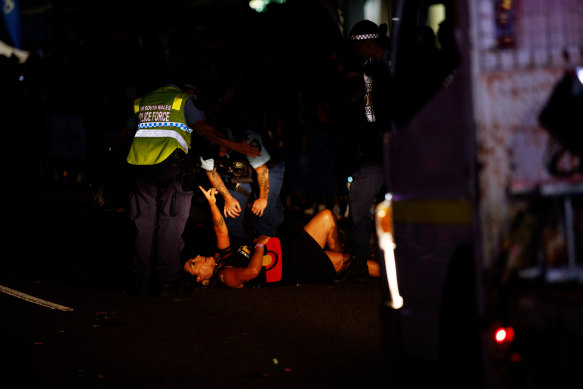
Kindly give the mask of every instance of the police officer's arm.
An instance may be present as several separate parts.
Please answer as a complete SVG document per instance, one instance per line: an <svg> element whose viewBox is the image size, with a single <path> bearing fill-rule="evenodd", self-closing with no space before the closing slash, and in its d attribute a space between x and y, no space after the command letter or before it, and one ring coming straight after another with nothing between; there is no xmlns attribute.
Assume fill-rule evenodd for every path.
<svg viewBox="0 0 583 389"><path fill-rule="evenodd" d="M215 167L213 170L206 170L207 176L212 186L217 189L218 193L222 195L225 201L224 212L225 217L236 217L240 215L241 209L239 202L232 196L226 187L222 179L217 172Z"/></svg>
<svg viewBox="0 0 583 389"><path fill-rule="evenodd" d="M243 154L253 158L261 155L260 151L254 150L244 142L235 142L226 138L219 133L214 126L209 123L203 110L198 107L195 103L195 99L193 95L187 102L184 109L185 118L189 127L191 128L199 135L214 143L218 144L226 148L237 151Z"/></svg>
<svg viewBox="0 0 583 389"><path fill-rule="evenodd" d="M269 188L269 171L267 164L271 158L269 153L263 144L261 135L256 132L251 130L247 130L246 133L249 144L263 153L255 159L248 158L248 162L252 166L256 173L259 190L259 195L257 200L255 200L252 206L252 212L260 218L268 204Z"/></svg>
<svg viewBox="0 0 583 389"><path fill-rule="evenodd" d="M244 283L254 279L260 274L263 265L264 245L269 241L270 237L261 235L257 238L256 243L261 246L256 246L247 267L226 267L221 270L219 274L220 280L227 286L233 288L240 288L244 286Z"/></svg>
<svg viewBox="0 0 583 389"><path fill-rule="evenodd" d="M264 164L254 169L257 174L257 179L259 190L259 194L258 198L254 202L252 208L252 212L257 216L261 217L268 203L269 189L270 184L269 179L269 170L266 164Z"/></svg>
<svg viewBox="0 0 583 389"><path fill-rule="evenodd" d="M248 144L245 140L238 142L233 141L219 135L217 132L215 127L211 125L205 120L200 120L191 126L196 133L204 137L210 141L240 153L254 158L261 155L260 151Z"/></svg>

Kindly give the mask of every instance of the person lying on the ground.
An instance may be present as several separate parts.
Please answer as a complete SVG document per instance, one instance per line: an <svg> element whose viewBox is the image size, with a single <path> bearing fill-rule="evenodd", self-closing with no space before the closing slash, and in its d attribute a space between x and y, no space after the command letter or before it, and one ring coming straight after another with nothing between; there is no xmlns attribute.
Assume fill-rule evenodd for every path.
<svg viewBox="0 0 583 389"><path fill-rule="evenodd" d="M277 238L262 235L255 238L250 250L247 245L236 248L231 247L228 231L222 215L216 204L217 191L214 187L207 190L199 186L209 204L217 243L213 256L198 255L184 263L184 270L196 278L197 282L205 283L217 281L230 288L264 285L269 277L266 262L272 262L275 255L282 276L281 280L277 276L276 281L289 284L324 282L333 282L335 276L345 270L350 265L350 254L342 251L338 235L338 226L336 217L330 209L319 211L295 236ZM272 254L266 255L266 246L274 246L268 251ZM372 276L378 276L377 272L372 271ZM370 269L377 269L374 265Z"/></svg>

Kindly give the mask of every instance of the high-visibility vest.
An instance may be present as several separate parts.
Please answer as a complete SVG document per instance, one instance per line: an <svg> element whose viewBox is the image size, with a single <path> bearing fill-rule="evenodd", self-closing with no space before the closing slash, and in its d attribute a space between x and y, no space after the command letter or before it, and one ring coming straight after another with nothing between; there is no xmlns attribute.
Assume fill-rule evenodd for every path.
<svg viewBox="0 0 583 389"><path fill-rule="evenodd" d="M134 113L137 117L138 127L127 157L127 162L134 165L153 165L165 161L178 147L187 153L190 147L192 129L187 125L184 112L185 105L191 95L187 94L172 86L164 86L134 101Z"/></svg>

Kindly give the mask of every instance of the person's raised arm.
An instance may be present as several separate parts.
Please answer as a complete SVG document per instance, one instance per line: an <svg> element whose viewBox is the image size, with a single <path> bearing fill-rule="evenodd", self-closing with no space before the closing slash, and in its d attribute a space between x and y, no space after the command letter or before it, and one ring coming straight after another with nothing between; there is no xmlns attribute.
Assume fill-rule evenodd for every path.
<svg viewBox="0 0 583 389"><path fill-rule="evenodd" d="M220 145L226 148L254 158L261 155L260 151L249 144L245 140L238 142L230 140L218 134L215 127L211 125L205 120L198 120L193 126L193 130L200 135L212 142Z"/></svg>
<svg viewBox="0 0 583 389"><path fill-rule="evenodd" d="M228 229L226 225L222 215L216 204L216 197L217 189L213 187L206 191L201 185L199 188L203 193L208 202L210 207L213 226L215 233L217 241L217 250L224 250L230 246L230 241L228 233Z"/></svg>

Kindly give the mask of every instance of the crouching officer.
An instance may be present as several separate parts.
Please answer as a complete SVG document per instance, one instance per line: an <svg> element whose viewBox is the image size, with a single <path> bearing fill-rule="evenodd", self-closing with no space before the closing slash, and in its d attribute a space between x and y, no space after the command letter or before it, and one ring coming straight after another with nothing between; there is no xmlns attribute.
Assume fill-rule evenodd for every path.
<svg viewBox="0 0 583 389"><path fill-rule="evenodd" d="M280 195L285 169L283 158L279 158L266 149L265 144L269 141L253 130L233 127L225 129L230 140L241 139L261 152L261 156L256 158L247 157L237 152L228 152L223 148L214 156L201 156L201 167L205 171L212 186L216 188L223 198L223 212L231 240L235 246L246 241L256 235L277 236L278 229L284 220L283 208ZM251 224L245 222L248 203L250 207ZM248 231L246 225L250 225L254 228Z"/></svg>
<svg viewBox="0 0 583 389"><path fill-rule="evenodd" d="M157 295L167 296L177 293L181 272L181 255L185 245L182 236L189 216L193 194L192 187L183 187L183 180L186 166L192 165L188 161L193 131L208 140L239 151L250 156L258 156L259 152L244 142L236 143L217 136L215 128L208 123L204 112L196 107L193 87L183 84L169 83L135 100L133 107L133 115L127 123L127 128L134 127L135 131L126 161L131 165L135 179L135 186L130 195L130 210L129 215L135 226L135 248L131 269L132 282L130 292L134 294L142 294L149 291L151 286Z"/></svg>

